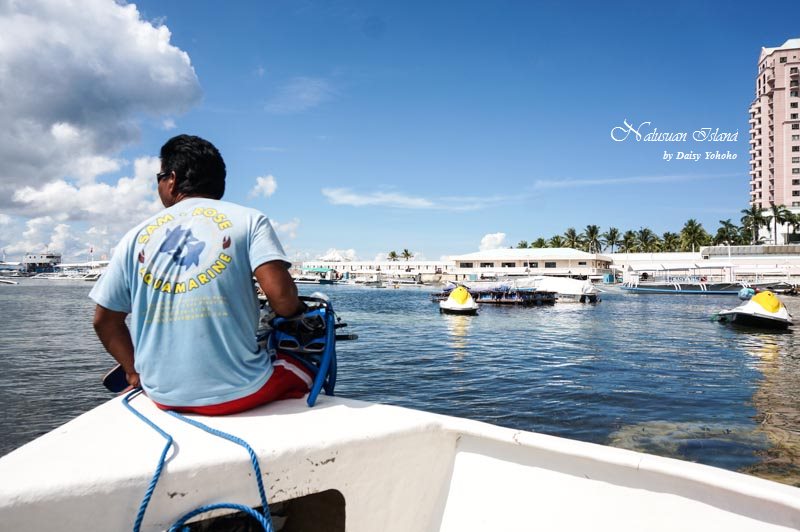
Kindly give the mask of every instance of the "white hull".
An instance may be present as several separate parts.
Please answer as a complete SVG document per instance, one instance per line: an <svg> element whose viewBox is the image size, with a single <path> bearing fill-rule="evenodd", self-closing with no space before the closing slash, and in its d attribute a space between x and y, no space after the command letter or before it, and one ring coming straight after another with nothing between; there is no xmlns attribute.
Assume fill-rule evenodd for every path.
<svg viewBox="0 0 800 532"><path fill-rule="evenodd" d="M202 418L207 424L247 440L258 455L270 504L328 490L337 490L343 495L347 532L531 530L642 532L688 530L711 531L784 531L800 529L800 489L701 465L406 409L323 396L311 410L300 400L281 401L237 416ZM0 459L0 522L4 530L130 530L140 501L164 444L163 439L124 408L116 398ZM198 430L156 409L148 399L140 396L131 403L174 437L176 442L145 516L142 531L166 530L179 516L203 504L225 501L257 506L259 502L248 456L241 447ZM325 522L315 529L327 530Z"/></svg>

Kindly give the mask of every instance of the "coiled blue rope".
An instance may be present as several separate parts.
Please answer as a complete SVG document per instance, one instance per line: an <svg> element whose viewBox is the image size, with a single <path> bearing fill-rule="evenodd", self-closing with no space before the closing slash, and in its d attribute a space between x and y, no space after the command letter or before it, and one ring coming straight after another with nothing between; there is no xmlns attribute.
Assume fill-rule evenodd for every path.
<svg viewBox="0 0 800 532"><path fill-rule="evenodd" d="M171 415L187 423L219 437L226 439L245 448L249 454L254 471L263 510L262 514L247 506L231 503L221 503L205 505L189 512L178 519L170 528L170 532L180 530L188 520L197 515L210 511L223 508L232 509L246 513L260 523L265 532L274 532L257 456L253 450L244 440L232 435L216 429L172 411L166 411ZM161 435L166 441L157 465L139 508L133 527L133 532L139 532L146 510L164 466L167 454L172 446L174 441L171 435L166 432L153 422L130 405L130 400L142 392L141 388L137 388L126 395L123 400L125 407L145 423ZM182 529L188 530L188 527Z"/></svg>

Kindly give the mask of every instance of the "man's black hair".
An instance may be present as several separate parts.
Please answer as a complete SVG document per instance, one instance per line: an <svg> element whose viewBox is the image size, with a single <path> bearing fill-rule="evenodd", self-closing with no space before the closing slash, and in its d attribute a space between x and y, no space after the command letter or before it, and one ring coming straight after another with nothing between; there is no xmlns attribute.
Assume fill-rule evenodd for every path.
<svg viewBox="0 0 800 532"><path fill-rule="evenodd" d="M160 151L160 157L163 171L168 172L175 171L178 191L190 196L194 195L209 196L215 199L221 199L224 194L225 188L226 169L224 161L220 153L214 145L206 140L199 137L184 134L176 136L168 140L162 147Z"/></svg>

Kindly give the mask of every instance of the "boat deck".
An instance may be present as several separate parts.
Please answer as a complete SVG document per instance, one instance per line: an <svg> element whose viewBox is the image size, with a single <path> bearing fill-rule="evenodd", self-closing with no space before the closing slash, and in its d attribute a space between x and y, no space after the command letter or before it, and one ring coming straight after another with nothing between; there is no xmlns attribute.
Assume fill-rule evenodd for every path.
<svg viewBox="0 0 800 532"><path fill-rule="evenodd" d="M344 515L347 532L503 530L624 531L724 530L733 531L784 531L800 529L800 489L697 464L401 408L323 396L312 409L302 400L286 400L238 415L215 418L193 417L248 441L258 455L270 503L289 502L315 494L333 493L340 504L333 514ZM126 410L118 397L0 459L0 524L7 530L129 530L165 441ZM158 410L147 397L139 396L131 403L176 439L144 520L142 530L165 530L181 515L201 505L220 501L235 502L255 507L259 502L249 458L241 447L198 430ZM321 522L316 530L336 529Z"/></svg>

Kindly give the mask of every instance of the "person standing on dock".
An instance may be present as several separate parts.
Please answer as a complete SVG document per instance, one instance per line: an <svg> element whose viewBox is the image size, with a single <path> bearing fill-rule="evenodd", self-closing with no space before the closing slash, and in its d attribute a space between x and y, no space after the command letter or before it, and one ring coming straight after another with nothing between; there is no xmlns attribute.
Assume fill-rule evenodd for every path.
<svg viewBox="0 0 800 532"><path fill-rule="evenodd" d="M253 281L254 276L278 316L296 316L305 310L288 270L290 263L268 219L259 211L221 200L225 189L226 167L216 146L197 136L179 135L167 141L160 150L161 170L156 176L159 197L165 209L129 231L116 247L108 268L89 295L97 303L93 325L106 350L120 363L131 386L140 387L160 408L209 415L222 415L243 411L277 399L302 397L309 389L313 379L305 368L280 354L272 361L269 353L257 345L256 332L259 320L259 309ZM131 314L130 330L124 320Z"/></svg>

